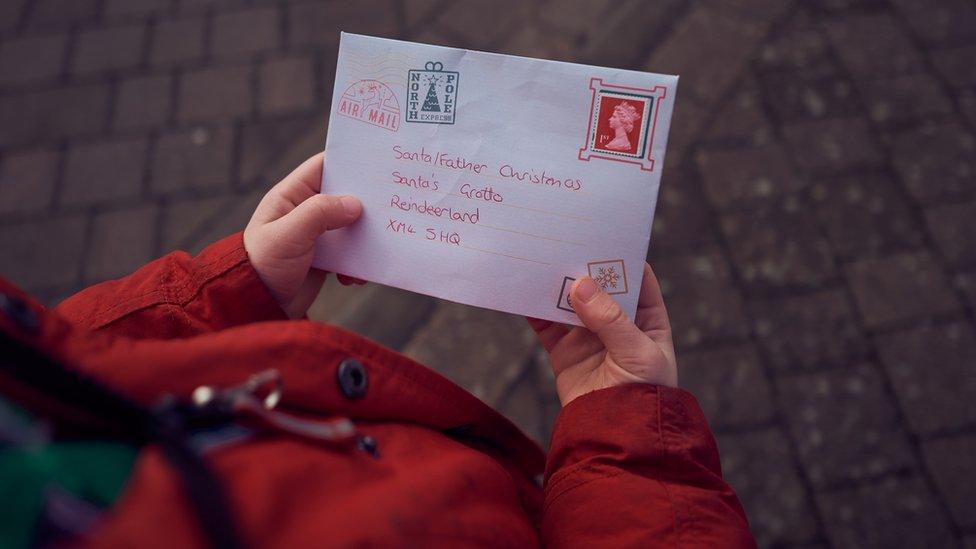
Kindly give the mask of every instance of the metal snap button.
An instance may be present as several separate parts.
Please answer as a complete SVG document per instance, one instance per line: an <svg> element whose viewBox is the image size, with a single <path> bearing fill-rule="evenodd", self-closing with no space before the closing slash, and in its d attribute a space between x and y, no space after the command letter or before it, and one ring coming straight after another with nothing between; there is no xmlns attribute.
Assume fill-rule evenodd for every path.
<svg viewBox="0 0 976 549"><path fill-rule="evenodd" d="M365 366L360 362L353 358L346 358L340 363L337 374L339 385L342 392L348 399L358 399L364 397L366 393L368 384L368 378Z"/></svg>
<svg viewBox="0 0 976 549"><path fill-rule="evenodd" d="M21 329L28 331L34 331L38 329L40 323L36 313L21 299L5 294L0 294L0 312L6 316Z"/></svg>

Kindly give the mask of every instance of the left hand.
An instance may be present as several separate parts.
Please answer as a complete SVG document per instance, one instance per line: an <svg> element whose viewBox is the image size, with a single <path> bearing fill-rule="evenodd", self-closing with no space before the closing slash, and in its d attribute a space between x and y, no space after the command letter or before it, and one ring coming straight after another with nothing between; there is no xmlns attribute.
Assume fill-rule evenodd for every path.
<svg viewBox="0 0 976 549"><path fill-rule="evenodd" d="M362 205L357 198L350 196L335 196L320 194L324 154L320 153L307 160L268 192L258 205L244 232L244 244L251 264L280 306L291 319L303 317L321 289L327 273L311 267L316 239L326 231L343 227L355 222L362 214ZM339 279L343 284L363 282L359 280L339 275Z"/></svg>
<svg viewBox="0 0 976 549"><path fill-rule="evenodd" d="M643 383L677 387L677 366L670 325L659 285L649 265L645 264L635 321L628 318L614 298L602 291L591 277L583 277L575 281L571 290L571 304L585 327L568 328L564 325L544 320L529 318L529 323L537 333L541 343L548 353L555 376L557 393L563 406L582 395L597 390L626 384Z"/></svg>

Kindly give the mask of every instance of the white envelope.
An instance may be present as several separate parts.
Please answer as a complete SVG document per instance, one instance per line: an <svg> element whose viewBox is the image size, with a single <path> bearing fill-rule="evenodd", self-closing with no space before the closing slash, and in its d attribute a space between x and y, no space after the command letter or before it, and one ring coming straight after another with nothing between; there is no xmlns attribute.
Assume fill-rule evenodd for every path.
<svg viewBox="0 0 976 549"><path fill-rule="evenodd" d="M328 130L322 193L356 195L364 205L363 216L355 225L326 233L317 241L315 267L470 305L572 324L580 324L567 298L572 281L585 274L594 278L634 318L677 88L677 77L441 47L342 33Z"/></svg>

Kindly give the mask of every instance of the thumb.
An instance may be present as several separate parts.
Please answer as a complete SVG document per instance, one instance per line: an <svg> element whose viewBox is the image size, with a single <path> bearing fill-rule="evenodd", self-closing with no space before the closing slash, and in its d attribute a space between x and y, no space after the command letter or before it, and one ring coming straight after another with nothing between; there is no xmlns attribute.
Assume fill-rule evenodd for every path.
<svg viewBox="0 0 976 549"><path fill-rule="evenodd" d="M647 344L647 336L624 313L619 304L609 295L602 291L591 277L582 277L573 284L571 292L573 308L587 329L596 334L610 353L619 356L630 356Z"/></svg>
<svg viewBox="0 0 976 549"><path fill-rule="evenodd" d="M312 242L325 231L346 226L356 221L362 213L362 204L357 198L350 196L337 196L321 194L315 194L302 202L287 214L269 224L275 231L280 239L295 242Z"/></svg>

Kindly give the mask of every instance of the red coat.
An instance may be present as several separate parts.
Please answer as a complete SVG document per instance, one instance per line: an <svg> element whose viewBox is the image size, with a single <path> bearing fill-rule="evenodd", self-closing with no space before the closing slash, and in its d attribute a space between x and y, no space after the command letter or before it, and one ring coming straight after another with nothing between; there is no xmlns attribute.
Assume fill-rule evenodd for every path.
<svg viewBox="0 0 976 549"><path fill-rule="evenodd" d="M227 387L239 384L251 374L274 367L284 376L284 395L278 409L313 421L342 415L354 419L358 432L376 440L376 456L355 446L320 445L280 434L208 450L204 458L224 487L240 535L253 547L357 546L382 547L420 546L729 547L754 547L743 508L721 475L717 447L694 397L683 390L647 385L629 385L590 393L568 404L556 421L548 456L505 418L451 382L407 358L342 329L310 321L288 321L249 265L239 233L212 245L195 258L178 252L152 262L129 277L89 287L49 312L0 279L6 314L0 313L0 330L148 406L167 393L187 398L198 385ZM203 545L202 529L174 472L156 444L142 450L121 498L92 533L96 546L191 547ZM358 395L343 386L337 369L351 357L364 367ZM11 379L0 371L0 390L9 395ZM27 303L27 311L11 312L19 299Z"/></svg>

